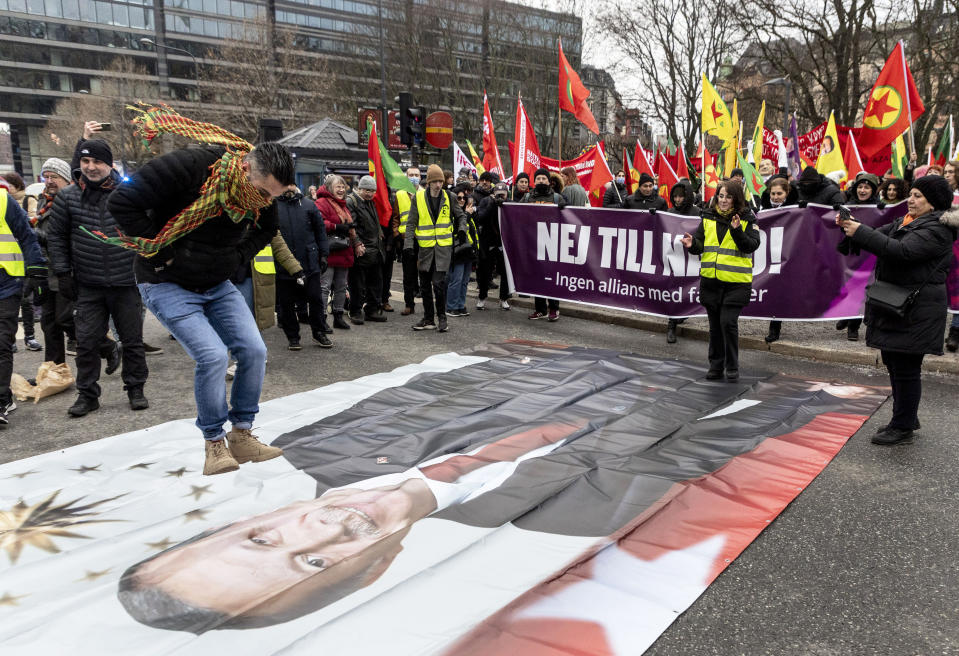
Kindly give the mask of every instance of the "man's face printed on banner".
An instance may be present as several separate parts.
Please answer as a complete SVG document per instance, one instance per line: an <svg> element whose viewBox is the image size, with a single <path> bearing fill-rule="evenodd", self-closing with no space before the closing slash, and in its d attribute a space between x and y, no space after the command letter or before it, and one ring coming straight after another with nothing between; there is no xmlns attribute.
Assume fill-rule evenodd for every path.
<svg viewBox="0 0 959 656"><path fill-rule="evenodd" d="M333 490L315 500L297 502L271 512L244 519L195 540L173 548L128 570L123 578L131 577L135 590L154 589L190 607L203 609L229 618L260 618L262 624L275 624L314 611L378 579L402 549L401 541L413 523L437 509L435 497L421 479L411 479L395 485L367 490L345 488ZM150 617L141 617L127 602L123 603L138 621L151 625Z"/></svg>

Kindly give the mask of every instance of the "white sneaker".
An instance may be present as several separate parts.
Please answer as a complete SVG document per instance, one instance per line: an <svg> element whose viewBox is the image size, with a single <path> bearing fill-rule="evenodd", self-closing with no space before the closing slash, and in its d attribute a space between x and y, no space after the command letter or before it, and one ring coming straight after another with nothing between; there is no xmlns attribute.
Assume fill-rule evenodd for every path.
<svg viewBox="0 0 959 656"><path fill-rule="evenodd" d="M500 306L501 310L505 310L507 311L511 309L510 305L509 305L508 301L504 300L503 300L501 301L500 302Z"/></svg>
<svg viewBox="0 0 959 656"><path fill-rule="evenodd" d="M226 374L226 379L231 380L234 378L237 366L237 362L231 362L227 369Z"/></svg>
<svg viewBox="0 0 959 656"><path fill-rule="evenodd" d="M484 310L485 308L485 300L478 300L475 307L476 310Z"/></svg>

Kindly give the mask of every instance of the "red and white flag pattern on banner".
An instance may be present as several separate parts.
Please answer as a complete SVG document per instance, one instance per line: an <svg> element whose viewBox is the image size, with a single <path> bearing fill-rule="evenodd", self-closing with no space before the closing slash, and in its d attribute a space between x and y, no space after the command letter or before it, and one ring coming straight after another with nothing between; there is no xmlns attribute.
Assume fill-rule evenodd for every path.
<svg viewBox="0 0 959 656"><path fill-rule="evenodd" d="M476 176L477 174L477 170L470 158L463 152L455 141L453 143L453 168L454 180L458 179L462 171L465 170Z"/></svg>
<svg viewBox="0 0 959 656"><path fill-rule="evenodd" d="M514 144L515 142L515 150L511 151L513 175L514 179L521 172L527 173L532 180L535 171L542 167L540 151L538 146L533 128L520 98L517 103Z"/></svg>
<svg viewBox="0 0 959 656"><path fill-rule="evenodd" d="M486 92L484 90L483 144L483 167L488 171L496 173L502 180L506 177L504 168L502 164L496 141L495 132Z"/></svg>
<svg viewBox="0 0 959 656"><path fill-rule="evenodd" d="M595 191L597 184L604 186L613 179L608 166L604 157L603 142L589 147L579 156L575 159L562 161L544 156L539 157L541 167L551 171L559 172L567 166L572 166L576 171L580 184L589 192ZM602 193L599 194L598 201L591 192L589 196L592 206L602 206ZM514 161L516 148L514 142L508 140L508 148Z"/></svg>

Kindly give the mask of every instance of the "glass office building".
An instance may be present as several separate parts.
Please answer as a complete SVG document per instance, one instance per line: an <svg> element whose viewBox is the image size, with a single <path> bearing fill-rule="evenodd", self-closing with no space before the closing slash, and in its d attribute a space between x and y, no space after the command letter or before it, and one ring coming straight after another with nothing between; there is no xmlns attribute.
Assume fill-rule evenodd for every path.
<svg viewBox="0 0 959 656"><path fill-rule="evenodd" d="M241 38L250 21L260 21L294 33L296 50L323 63L338 74L357 81L348 97L337 99L342 120L357 108L381 105L379 26L379 2L369 0L0 0L0 122L10 123L15 166L32 180L43 160L51 154L42 128L53 114L58 100L82 93L97 94L106 79L123 74L107 72L118 57L129 57L149 78L157 80L162 97L171 99L184 114L199 100L193 59L189 55L140 42L144 38L193 53L204 71L214 63L207 55L226 39ZM511 135L516 93L522 89L524 98L556 99L555 42L561 36L567 57L578 62L582 23L577 17L497 0L455 2L451 0L382 0L383 31L388 40L403 32L411 16L427 13L434 28L449 32L455 49L444 49L428 37L415 47L425 60L458 72L463 88L447 100L459 126L469 126L469 139L480 137L483 85L498 82L502 100L494 110L501 147ZM431 80L424 79L419 89L412 89L421 103L433 109L427 96ZM530 82L528 72L529 62L543 60L543 73ZM388 43L386 68L397 65L396 43ZM203 98L205 103L229 102L229 93Z"/></svg>

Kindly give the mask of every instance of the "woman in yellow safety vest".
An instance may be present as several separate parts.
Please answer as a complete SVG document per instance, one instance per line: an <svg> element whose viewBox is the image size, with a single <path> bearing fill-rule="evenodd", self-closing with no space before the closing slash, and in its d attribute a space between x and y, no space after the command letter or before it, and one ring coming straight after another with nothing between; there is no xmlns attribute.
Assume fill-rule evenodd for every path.
<svg viewBox="0 0 959 656"><path fill-rule="evenodd" d="M699 302L707 311L710 332L708 352L709 368L706 379L717 380L725 376L728 381L735 382L739 377L738 346L738 319L742 309L750 302L752 283L752 253L760 246L760 236L755 224L755 217L747 205L741 183L728 180L719 183L716 194L708 208L703 211L701 223L693 235L685 233L682 242L689 252L701 256Z"/></svg>

